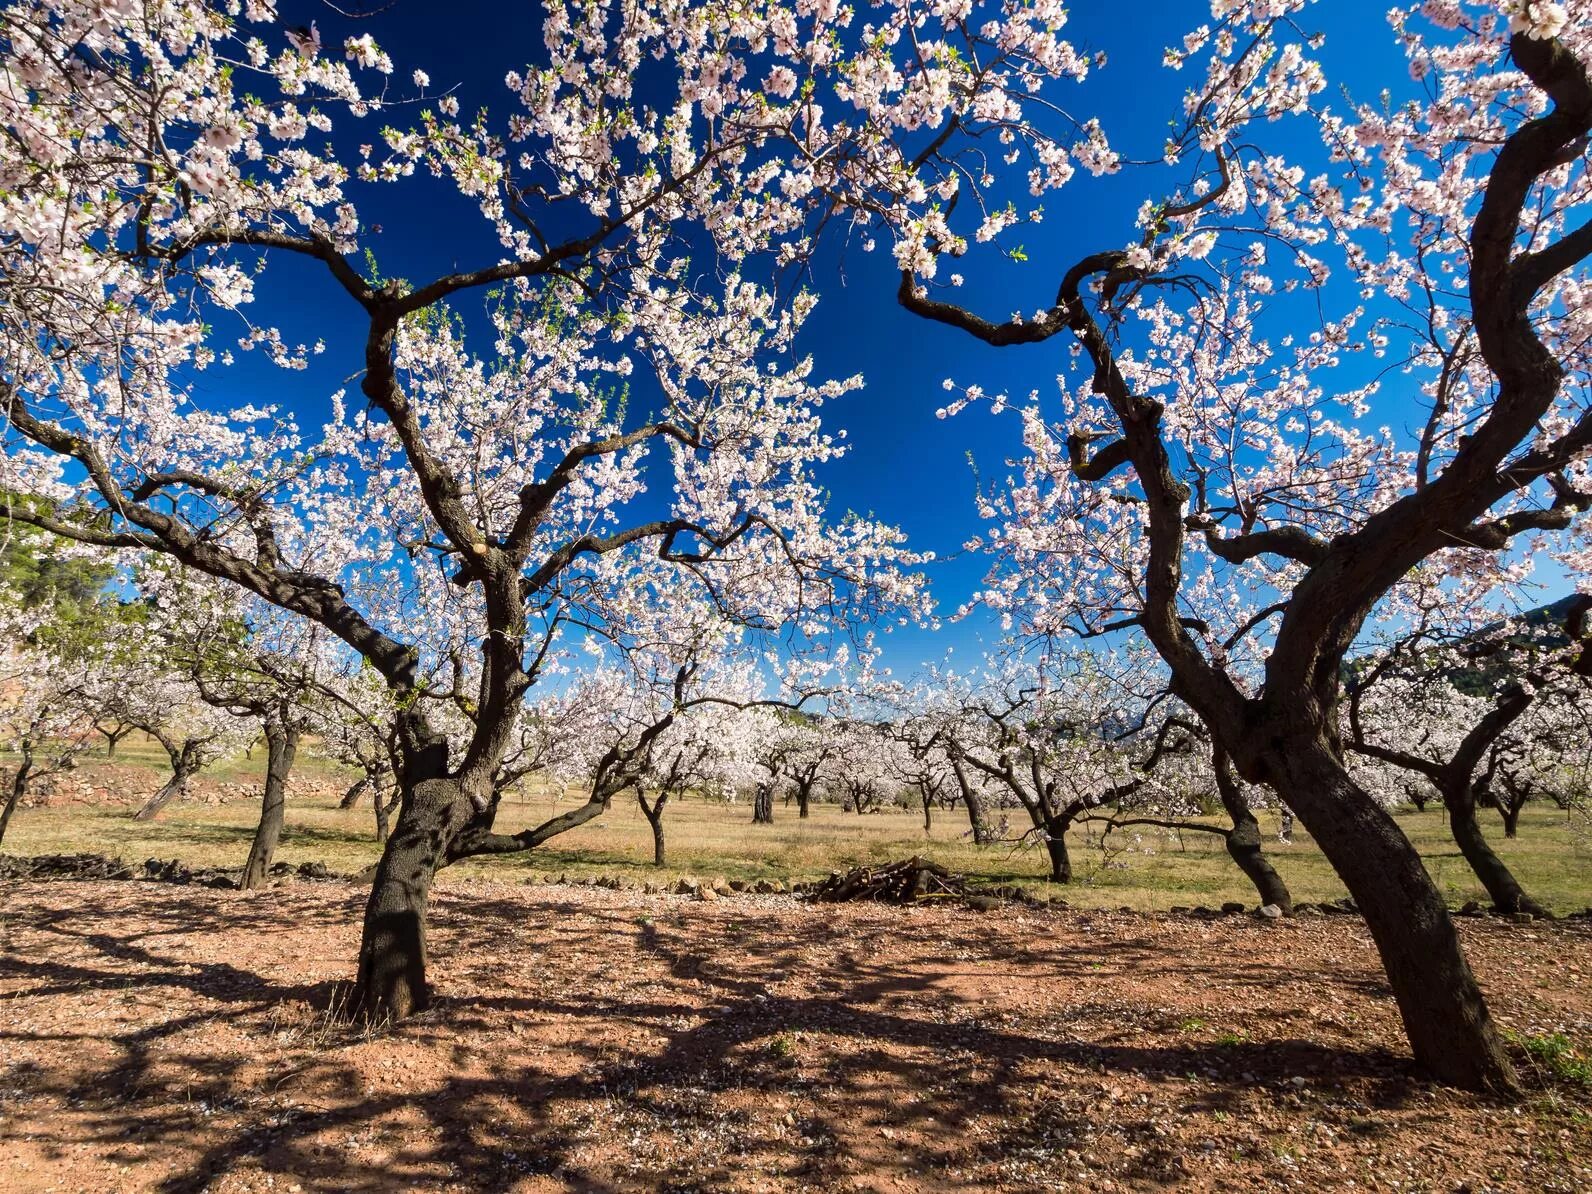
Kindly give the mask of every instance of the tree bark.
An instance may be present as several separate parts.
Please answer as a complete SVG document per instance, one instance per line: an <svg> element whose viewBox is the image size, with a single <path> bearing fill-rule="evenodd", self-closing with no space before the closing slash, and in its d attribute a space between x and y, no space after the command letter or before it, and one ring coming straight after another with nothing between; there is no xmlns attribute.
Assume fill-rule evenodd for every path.
<svg viewBox="0 0 1592 1194"><path fill-rule="evenodd" d="M385 800L380 785L372 783L373 806L375 817L377 843L385 845L390 835L390 821L392 812L397 808L401 800L401 789L395 789L391 800Z"/></svg>
<svg viewBox="0 0 1592 1194"><path fill-rule="evenodd" d="M375 793L374 798L379 804L381 798L379 790L375 788L368 774L360 778L351 784L339 801L338 808L342 810L355 808L368 787Z"/></svg>
<svg viewBox="0 0 1592 1194"><path fill-rule="evenodd" d="M263 886L267 880L274 853L280 838L284 820L286 784L294 763L300 733L296 727L283 724L273 718L267 720L265 734L268 756L260 818L240 882L241 890L251 890Z"/></svg>
<svg viewBox="0 0 1592 1194"><path fill-rule="evenodd" d="M799 781L796 790L796 795L799 819L808 819L810 812L810 803L813 781Z"/></svg>
<svg viewBox="0 0 1592 1194"><path fill-rule="evenodd" d="M1496 910L1506 913L1526 912L1539 916L1546 915L1546 910L1528 895L1508 867L1487 842L1478 822L1473 788L1467 783L1463 790L1442 793L1449 817L1451 833L1470 867L1487 892Z"/></svg>
<svg viewBox="0 0 1592 1194"><path fill-rule="evenodd" d="M446 859L449 845L468 820L468 805L457 782L444 778L428 778L413 784L403 798L397 823L386 843L365 910L356 983L349 1008L354 1017L374 1025L400 1019L426 1008L430 997L426 976L426 909L435 871Z"/></svg>
<svg viewBox="0 0 1592 1194"><path fill-rule="evenodd" d="M638 786L637 795L638 803L650 826L653 842L654 866L661 868L666 865L666 851L663 821L663 811L668 798L667 792L660 792L650 805Z"/></svg>
<svg viewBox="0 0 1592 1194"><path fill-rule="evenodd" d="M1293 808L1346 885L1364 916L1378 948L1417 1063L1438 1080L1468 1089L1512 1094L1518 1090L1515 1075L1465 956L1447 909L1415 850L1390 816L1354 783L1323 738L1314 734L1279 738L1264 755L1268 773L1281 797Z"/></svg>
<svg viewBox="0 0 1592 1194"><path fill-rule="evenodd" d="M8 791L3 809L0 809L0 844L3 844L6 832L13 813L20 803L21 798L25 795L32 768L31 752L24 748L23 754Z"/></svg>
<svg viewBox="0 0 1592 1194"><path fill-rule="evenodd" d="M106 755L106 760L113 760L120 741L130 733L135 727L127 726L114 730L108 730L101 726L96 725L95 729L107 740Z"/></svg>
<svg viewBox="0 0 1592 1194"><path fill-rule="evenodd" d="M1259 824L1249 807L1225 754L1218 752L1214 761L1214 770L1219 796L1233 826L1223 837L1229 855L1254 886L1262 905L1277 905L1287 916L1292 914L1291 894L1286 884L1262 851Z"/></svg>
<svg viewBox="0 0 1592 1194"><path fill-rule="evenodd" d="M754 790L754 804L752 822L756 824L773 824L773 783L759 783Z"/></svg>
<svg viewBox="0 0 1592 1194"><path fill-rule="evenodd" d="M1055 818L1051 818L1044 823L1043 830L1046 836L1046 848L1050 863L1049 881L1061 884L1070 884L1072 877L1072 869L1065 837L1071 821Z"/></svg>
<svg viewBox="0 0 1592 1194"><path fill-rule="evenodd" d="M994 839L993 831L990 826L982 798L970 780L960 759L953 755L952 766L969 819L974 845L989 845Z"/></svg>
<svg viewBox="0 0 1592 1194"><path fill-rule="evenodd" d="M188 782L197 769L184 766L179 766L164 786L147 801L134 815L135 821L149 821L155 819L172 800L185 793Z"/></svg>
<svg viewBox="0 0 1592 1194"><path fill-rule="evenodd" d="M932 801L929 788L925 786L920 789L923 812L923 828L925 835L930 835L932 831Z"/></svg>

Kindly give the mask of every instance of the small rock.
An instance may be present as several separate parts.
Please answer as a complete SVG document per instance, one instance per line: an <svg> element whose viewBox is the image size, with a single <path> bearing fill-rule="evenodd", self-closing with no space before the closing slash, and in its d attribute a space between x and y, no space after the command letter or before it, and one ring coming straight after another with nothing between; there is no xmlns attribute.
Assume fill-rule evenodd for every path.
<svg viewBox="0 0 1592 1194"><path fill-rule="evenodd" d="M1246 904L1236 901L1224 902L1221 906L1221 911L1225 914L1240 914L1246 911Z"/></svg>
<svg viewBox="0 0 1592 1194"><path fill-rule="evenodd" d="M1283 911L1280 906L1273 904L1266 904L1261 906L1256 910L1258 917L1270 921L1280 920L1283 916Z"/></svg>
<svg viewBox="0 0 1592 1194"><path fill-rule="evenodd" d="M1507 919L1510 923L1519 924L1528 924L1533 923L1536 918L1530 912L1517 912L1508 915Z"/></svg>
<svg viewBox="0 0 1592 1194"><path fill-rule="evenodd" d="M720 898L718 893L714 886L704 884L699 887L696 892L696 900L703 902L715 902Z"/></svg>
<svg viewBox="0 0 1592 1194"><path fill-rule="evenodd" d="M966 906L972 909L986 912L995 910L1000 907L1001 901L993 897L982 895L971 895L965 898Z"/></svg>

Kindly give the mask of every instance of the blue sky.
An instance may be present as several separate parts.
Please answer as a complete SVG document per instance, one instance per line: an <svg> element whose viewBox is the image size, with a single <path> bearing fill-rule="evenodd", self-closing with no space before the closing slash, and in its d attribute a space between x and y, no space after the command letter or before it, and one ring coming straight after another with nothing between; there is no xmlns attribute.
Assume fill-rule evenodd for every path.
<svg viewBox="0 0 1592 1194"><path fill-rule="evenodd" d="M948 422L935 418L945 376L1022 396L1037 388L1047 398L1066 355L1063 339L1032 347L991 349L958 332L907 315L895 302L896 275L888 251L864 254L856 247L820 260L813 280L824 297L803 336L822 376L865 375L867 388L830 406L829 422L847 428L851 454L826 472L836 508L868 512L904 527L914 545L949 557L930 573L942 610L952 610L976 588L987 562L958 548L981 527L974 511L972 457L986 480L1006 475L1005 460L1016 451L1017 420L973 409ZM484 102L501 114L508 107L502 76L540 56L539 6L464 0L445 4L400 0L373 17L350 20L315 0L286 0L280 7L287 24L315 20L328 47L351 34L371 31L396 62L395 80L405 86L414 67L427 71L436 90L456 86L465 113ZM1190 78L1161 66L1162 49L1209 13L1199 0L1143 0L1131 7L1090 2L1075 4L1068 34L1080 46L1108 53L1109 64L1086 90L1115 145L1134 156L1154 156ZM1081 254L1128 242L1134 214L1150 183L1132 171L1115 179L1080 176L1049 204L1044 225L1025 231L1026 264L988 258L956 296L992 318L1049 305L1062 270ZM306 373L283 374L264 366L245 365L247 384L312 421L361 366L362 322L352 302L330 285L317 266L278 260L253 316L304 339L325 338L327 350ZM384 228L373 241L383 273L415 279L496 261L498 249L469 205L438 183L355 191L363 215ZM1362 0L1325 0L1308 10L1301 24L1328 37L1323 56L1334 82L1367 99L1386 86L1398 94L1411 86L1401 53L1387 28L1384 4ZM976 618L935 635L915 629L894 631L887 658L900 672L951 647L963 658L994 637L988 618ZM382 120L408 123L403 109ZM223 375L212 373L204 384L223 384Z"/></svg>

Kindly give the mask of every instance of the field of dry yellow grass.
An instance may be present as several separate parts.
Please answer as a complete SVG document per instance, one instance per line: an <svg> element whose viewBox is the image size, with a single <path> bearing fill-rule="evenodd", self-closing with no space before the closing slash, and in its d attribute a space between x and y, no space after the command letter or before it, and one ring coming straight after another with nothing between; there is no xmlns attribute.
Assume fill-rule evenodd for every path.
<svg viewBox="0 0 1592 1194"><path fill-rule="evenodd" d="M650 828L630 798L616 800L609 814L528 854L460 864L454 875L477 873L505 880L618 875L637 882L658 878L810 879L852 866L924 854L950 868L990 882L1014 883L1079 905L1147 909L1255 898L1213 834L1151 832L1115 835L1107 850L1087 827L1073 833L1076 882L1064 889L1046 884L1043 852L1016 840L990 846L973 846L960 809L937 810L926 834L920 810L893 810L858 816L821 803L804 822L792 807L777 802L773 826L751 825L749 806L692 797L672 803L666 813L668 867L653 867ZM114 770L92 757L79 771L89 783L100 772L127 790L125 803L28 808L17 813L3 848L10 854L98 852L133 861L176 858L190 866L240 867L252 833L255 805L245 797L214 805L192 800L171 806L155 822L135 822L131 810L164 778L158 749L135 741L122 743ZM336 805L351 776L309 751L299 769L278 860L292 864L318 860L336 871L361 871L379 857L369 800L349 811ZM1506 840L1496 819L1483 822L1497 849L1535 895L1561 913L1592 906L1592 834L1559 809L1528 807L1518 839ZM1450 839L1441 813L1409 811L1399 817L1447 898L1456 905L1485 896ZM1267 850L1299 901L1342 897L1344 889L1302 829L1289 846L1270 841ZM581 797L533 784L504 803L499 826L511 832L573 807ZM257 786L263 759L229 758L206 774L208 784ZM1006 811L1013 840L1026 823L1020 809Z"/></svg>

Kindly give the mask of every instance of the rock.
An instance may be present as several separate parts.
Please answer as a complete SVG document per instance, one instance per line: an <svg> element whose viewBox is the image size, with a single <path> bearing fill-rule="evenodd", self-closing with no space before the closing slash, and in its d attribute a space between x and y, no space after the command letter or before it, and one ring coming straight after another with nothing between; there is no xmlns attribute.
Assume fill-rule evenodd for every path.
<svg viewBox="0 0 1592 1194"><path fill-rule="evenodd" d="M715 902L720 898L718 893L714 886L704 884L699 887L696 892L696 900L703 902Z"/></svg>
<svg viewBox="0 0 1592 1194"><path fill-rule="evenodd" d="M1246 904L1236 901L1224 902L1221 906L1221 911L1225 914L1240 914L1246 911Z"/></svg>
<svg viewBox="0 0 1592 1194"><path fill-rule="evenodd" d="M1510 923L1519 924L1529 924L1534 922L1537 918L1532 914L1528 912L1516 912L1508 915L1507 918Z"/></svg>
<svg viewBox="0 0 1592 1194"><path fill-rule="evenodd" d="M676 882L672 890L675 895L686 895L688 896L697 894L698 886L695 881L687 878L682 878Z"/></svg>
<svg viewBox="0 0 1592 1194"><path fill-rule="evenodd" d="M1187 906L1174 905L1169 909L1170 913L1174 915L1187 915L1193 910Z"/></svg>
<svg viewBox="0 0 1592 1194"><path fill-rule="evenodd" d="M311 879L328 879L332 877L330 872L324 863L317 861L302 863L297 869L297 874L300 878Z"/></svg>
<svg viewBox="0 0 1592 1194"><path fill-rule="evenodd" d="M1000 900L990 896L982 895L970 895L965 898L965 905L972 909L986 912L998 909L1001 904Z"/></svg>
<svg viewBox="0 0 1592 1194"><path fill-rule="evenodd" d="M729 883L730 890L736 893L746 892L752 885L743 880L731 880Z"/></svg>
<svg viewBox="0 0 1592 1194"><path fill-rule="evenodd" d="M1294 907L1294 917L1315 918L1320 918L1325 915L1319 908L1312 904L1305 904Z"/></svg>
<svg viewBox="0 0 1592 1194"><path fill-rule="evenodd" d="M722 878L717 878L708 886L719 896L727 896L733 894L734 890L730 884Z"/></svg>
<svg viewBox="0 0 1592 1194"><path fill-rule="evenodd" d="M1482 915L1483 910L1481 904L1475 900L1467 901L1459 910L1458 914L1466 917Z"/></svg>
<svg viewBox="0 0 1592 1194"><path fill-rule="evenodd" d="M1259 907L1256 911L1257 916L1268 921L1273 921L1280 920L1284 915L1283 910L1280 906L1273 904L1266 904Z"/></svg>

